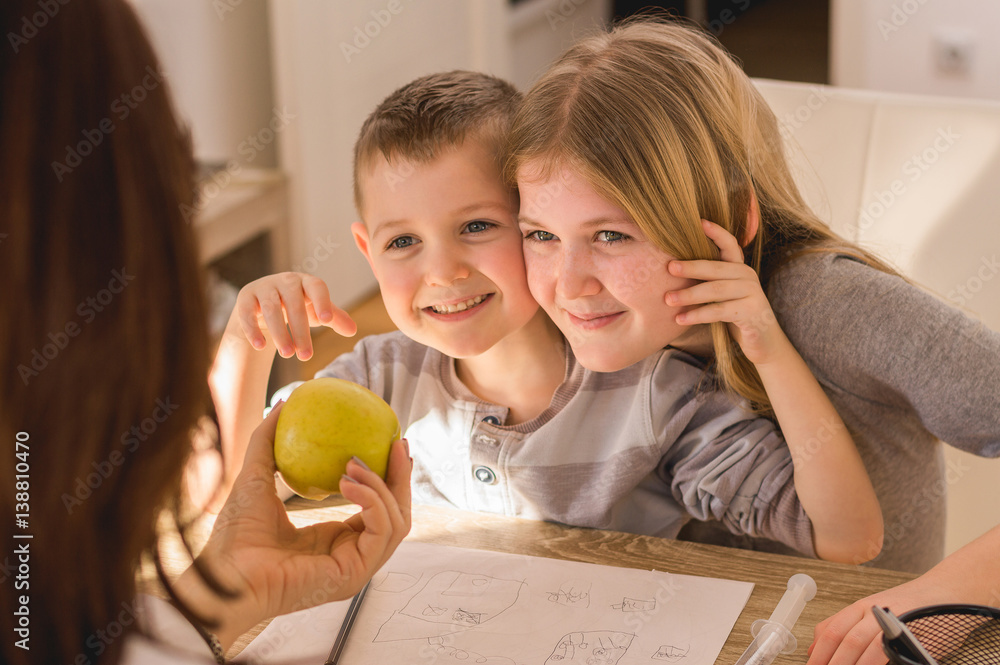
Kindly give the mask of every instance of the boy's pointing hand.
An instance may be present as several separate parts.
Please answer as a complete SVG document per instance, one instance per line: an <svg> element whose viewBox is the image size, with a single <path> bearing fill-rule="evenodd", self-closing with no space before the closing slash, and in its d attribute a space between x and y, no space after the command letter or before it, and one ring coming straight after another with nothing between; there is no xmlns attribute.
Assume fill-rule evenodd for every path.
<svg viewBox="0 0 1000 665"><path fill-rule="evenodd" d="M327 286L320 278L304 273L284 272L260 278L244 286L237 297L236 312L244 335L254 348L260 350L266 347L270 337L280 355L286 359L295 355L301 360L308 360L313 354L310 327L327 326L343 336L353 336L358 328L350 316L331 302Z"/></svg>

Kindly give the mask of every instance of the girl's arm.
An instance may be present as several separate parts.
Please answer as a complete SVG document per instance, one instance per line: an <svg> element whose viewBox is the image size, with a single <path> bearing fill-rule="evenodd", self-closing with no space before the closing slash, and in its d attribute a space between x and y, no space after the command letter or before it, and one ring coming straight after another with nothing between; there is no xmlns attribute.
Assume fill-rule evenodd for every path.
<svg viewBox="0 0 1000 665"><path fill-rule="evenodd" d="M667 268L672 275L703 281L698 285L666 294L667 305L692 307L677 316L678 323L690 325L722 321L727 323L744 353L757 369L794 462L795 487L802 505L813 524L816 553L822 559L852 563L870 560L880 552L883 535L882 515L878 500L851 435L821 387L776 320L755 272L743 262L742 251L736 238L716 224L703 220L704 231L721 249L721 261L672 261Z"/></svg>

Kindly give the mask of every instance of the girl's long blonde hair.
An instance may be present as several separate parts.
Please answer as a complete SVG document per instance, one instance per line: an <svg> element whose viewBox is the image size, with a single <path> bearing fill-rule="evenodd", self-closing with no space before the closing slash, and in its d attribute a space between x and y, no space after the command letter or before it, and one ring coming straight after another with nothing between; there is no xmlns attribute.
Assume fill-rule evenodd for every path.
<svg viewBox="0 0 1000 665"><path fill-rule="evenodd" d="M701 218L716 222L738 238L744 238L753 193L759 205L761 226L745 249L746 263L755 269L765 290L774 271L794 253L841 250L881 269L892 271L878 259L834 234L806 205L787 166L777 120L749 78L712 37L678 22L650 17L627 20L610 31L586 38L571 47L529 90L515 120L509 138L505 177L514 182L519 167L529 161L546 176L559 164L578 170L600 194L627 212L652 242L678 259L718 259L718 250L702 231ZM757 373L723 322L711 324L717 374L724 388L747 398L758 413L771 414L770 402Z"/></svg>

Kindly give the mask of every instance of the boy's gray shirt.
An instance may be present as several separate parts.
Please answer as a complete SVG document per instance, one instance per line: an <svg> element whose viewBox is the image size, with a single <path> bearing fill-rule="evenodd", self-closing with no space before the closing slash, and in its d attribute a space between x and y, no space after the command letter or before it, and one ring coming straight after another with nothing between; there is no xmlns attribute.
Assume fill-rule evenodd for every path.
<svg viewBox="0 0 1000 665"><path fill-rule="evenodd" d="M594 373L580 366L566 343L566 375L547 409L532 421L504 427L508 409L476 398L457 378L453 360L396 332L363 338L352 352L341 356L315 376L351 379L383 397L395 410L414 459L413 484L414 502L673 538L688 519L716 520L733 532L777 540L801 552L813 556L812 527L795 493L790 452L771 421L750 414L716 388L698 360L678 350L664 350L617 373Z"/></svg>

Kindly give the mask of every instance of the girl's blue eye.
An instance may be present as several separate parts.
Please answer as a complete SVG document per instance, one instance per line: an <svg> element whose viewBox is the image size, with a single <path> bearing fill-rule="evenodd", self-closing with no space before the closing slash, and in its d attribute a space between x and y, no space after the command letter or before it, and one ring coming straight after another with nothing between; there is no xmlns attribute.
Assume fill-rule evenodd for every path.
<svg viewBox="0 0 1000 665"><path fill-rule="evenodd" d="M481 233L495 226L495 224L489 222L476 220L467 224L465 228L467 233Z"/></svg>
<svg viewBox="0 0 1000 665"><path fill-rule="evenodd" d="M401 250L416 244L416 239L411 236L401 236L391 240L387 246L387 250Z"/></svg>
<svg viewBox="0 0 1000 665"><path fill-rule="evenodd" d="M626 234L614 231L599 231L596 237L601 241L610 244L612 244L624 241L630 238Z"/></svg>
<svg viewBox="0 0 1000 665"><path fill-rule="evenodd" d="M529 240L539 242L547 242L556 238L553 234L546 231L537 230L528 233L524 236L526 240Z"/></svg>

